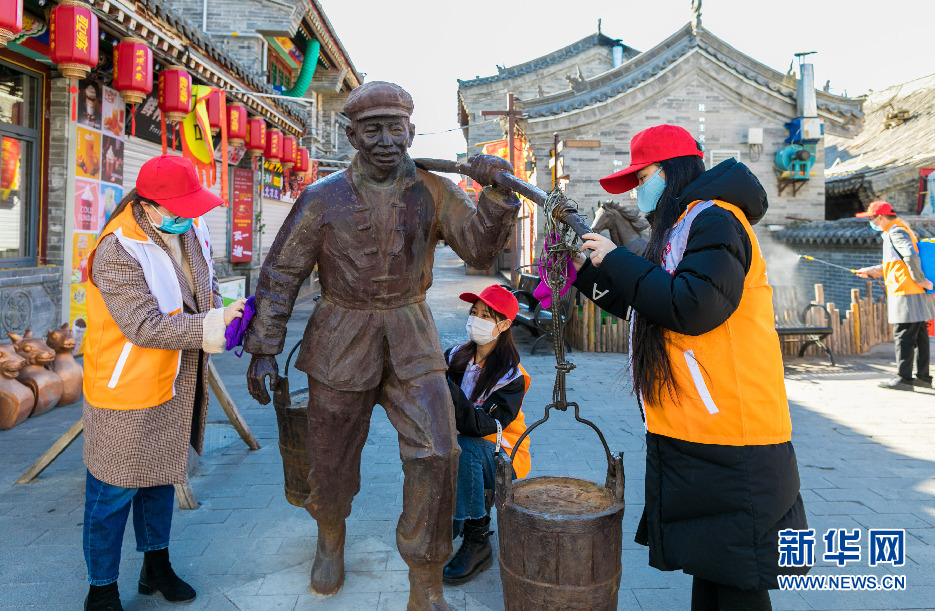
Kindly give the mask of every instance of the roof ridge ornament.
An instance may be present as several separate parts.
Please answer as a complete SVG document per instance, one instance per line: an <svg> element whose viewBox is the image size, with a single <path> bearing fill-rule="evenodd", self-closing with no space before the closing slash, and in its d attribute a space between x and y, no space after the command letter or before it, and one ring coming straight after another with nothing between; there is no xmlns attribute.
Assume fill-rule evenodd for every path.
<svg viewBox="0 0 935 611"><path fill-rule="evenodd" d="M691 27L693 36L698 36L698 31L702 25L701 11L702 11L702 0L692 0L691 9Z"/></svg>

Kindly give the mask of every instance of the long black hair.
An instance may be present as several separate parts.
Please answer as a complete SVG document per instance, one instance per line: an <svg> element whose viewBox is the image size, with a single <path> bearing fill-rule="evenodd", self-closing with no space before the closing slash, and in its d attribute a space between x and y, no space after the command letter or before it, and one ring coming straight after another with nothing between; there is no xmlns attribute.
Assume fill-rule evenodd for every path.
<svg viewBox="0 0 935 611"><path fill-rule="evenodd" d="M661 403L662 393L664 389L674 398L676 392L671 363L668 355L663 329L638 313L634 313L633 322L631 370L636 394L657 405ZM672 228L688 203L679 199L686 187L705 172L703 158L696 156L682 156L660 162L665 178L665 187L655 210L646 215L651 227L651 235L642 257L657 265L661 265L664 251Z"/></svg>
<svg viewBox="0 0 935 611"><path fill-rule="evenodd" d="M520 361L520 356L513 339L511 326L500 333L496 340L496 344L490 354L485 358L483 367L469 399L473 403L490 392L499 380L509 373L516 371ZM477 344L470 340L451 355L448 370L449 376L455 378L462 378L471 359L475 357ZM507 318L491 308L488 308L498 324Z"/></svg>

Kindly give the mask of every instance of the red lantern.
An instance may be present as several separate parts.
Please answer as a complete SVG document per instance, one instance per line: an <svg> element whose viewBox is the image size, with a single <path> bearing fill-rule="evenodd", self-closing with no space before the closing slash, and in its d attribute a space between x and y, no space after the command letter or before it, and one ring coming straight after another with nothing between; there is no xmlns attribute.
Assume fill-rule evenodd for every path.
<svg viewBox="0 0 935 611"><path fill-rule="evenodd" d="M4 0L0 5L0 48L6 47L7 43L15 37L23 28L22 22L23 12L23 0Z"/></svg>
<svg viewBox="0 0 935 611"><path fill-rule="evenodd" d="M183 66L170 65L159 74L159 87L158 102L161 113L170 121L180 123L191 110L191 78Z"/></svg>
<svg viewBox="0 0 935 611"><path fill-rule="evenodd" d="M206 108L208 116L208 123L212 134L217 134L220 130L222 126L224 118L221 113L221 97L223 94L218 90L213 90L206 101Z"/></svg>
<svg viewBox="0 0 935 611"><path fill-rule="evenodd" d="M50 59L56 64L59 71L67 78L82 79L98 64L98 44L99 40L98 19L87 4L74 0L64 0L52 10L49 24L50 38Z"/></svg>
<svg viewBox="0 0 935 611"><path fill-rule="evenodd" d="M282 163L284 170L290 170L296 164L298 155L298 143L296 138L292 136L285 136L283 140L281 163Z"/></svg>
<svg viewBox="0 0 935 611"><path fill-rule="evenodd" d="M308 172L310 165L310 160L309 151L303 147L298 148L298 159L295 165L295 170L299 173L304 173Z"/></svg>
<svg viewBox="0 0 935 611"><path fill-rule="evenodd" d="M271 129L267 131L266 138L266 147L264 153L264 158L271 160L279 160L282 158L283 144L283 135L281 131L277 129Z"/></svg>
<svg viewBox="0 0 935 611"><path fill-rule="evenodd" d="M247 135L247 112L245 106L238 104L234 104L227 107L228 132L228 142L233 146L238 146L243 145Z"/></svg>
<svg viewBox="0 0 935 611"><path fill-rule="evenodd" d="M267 139L267 134L266 123L262 118L254 116L249 119L245 141L248 156L252 158L260 156L265 152Z"/></svg>
<svg viewBox="0 0 935 611"><path fill-rule="evenodd" d="M114 50L114 65L113 86L121 95L126 103L133 105L141 103L152 90L153 86L152 70L153 62L152 52L143 40L138 38L122 38Z"/></svg>

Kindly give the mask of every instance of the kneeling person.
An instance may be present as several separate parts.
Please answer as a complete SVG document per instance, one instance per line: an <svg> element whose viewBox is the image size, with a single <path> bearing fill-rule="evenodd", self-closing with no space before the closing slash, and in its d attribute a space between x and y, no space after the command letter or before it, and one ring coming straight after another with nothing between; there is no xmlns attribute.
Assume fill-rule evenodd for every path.
<svg viewBox="0 0 935 611"><path fill-rule="evenodd" d="M518 302L511 292L495 284L477 295L468 292L459 296L462 300L472 304L466 326L471 340L453 347L446 353L448 383L455 409L460 452L453 537L464 532L462 546L443 570L445 583L464 583L492 564L492 552L489 542L489 509L495 483L495 464L494 457L499 431L501 446L505 452L512 452L514 445L526 429L521 405L531 379L519 363L520 358L512 337L511 324L518 311ZM514 476L525 477L531 468L528 436L520 446L514 458Z"/></svg>

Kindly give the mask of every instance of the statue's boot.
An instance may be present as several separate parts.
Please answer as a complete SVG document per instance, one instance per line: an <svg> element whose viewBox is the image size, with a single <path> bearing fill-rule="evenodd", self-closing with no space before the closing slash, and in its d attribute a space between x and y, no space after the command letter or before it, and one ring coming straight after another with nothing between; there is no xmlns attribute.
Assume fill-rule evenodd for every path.
<svg viewBox="0 0 935 611"><path fill-rule="evenodd" d="M418 567L409 567L410 594L407 611L450 611L450 607L444 598L442 584L442 575L444 563L422 565Z"/></svg>
<svg viewBox="0 0 935 611"><path fill-rule="evenodd" d="M311 572L311 587L314 592L321 595L333 595L342 587L344 578L344 551L346 531L345 521L333 524L318 523L318 535L316 555Z"/></svg>

